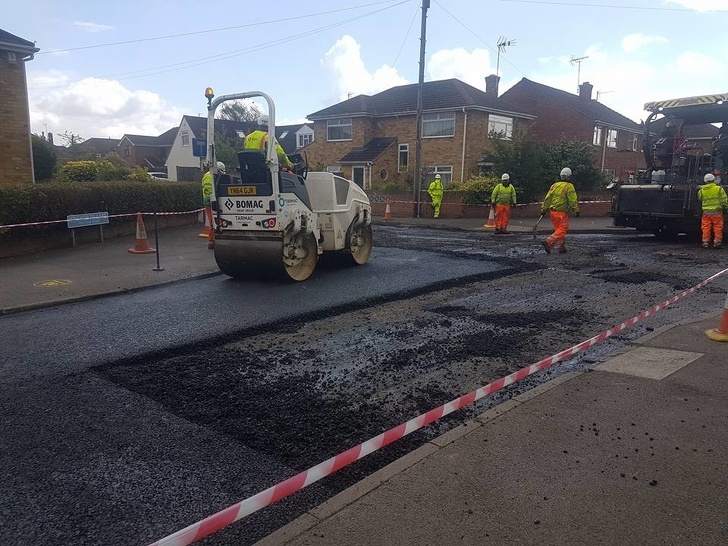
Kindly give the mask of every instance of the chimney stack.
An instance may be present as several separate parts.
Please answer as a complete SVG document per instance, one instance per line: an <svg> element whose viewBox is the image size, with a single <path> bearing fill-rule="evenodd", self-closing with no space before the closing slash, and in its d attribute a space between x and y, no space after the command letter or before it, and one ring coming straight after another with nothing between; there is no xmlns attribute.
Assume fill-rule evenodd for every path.
<svg viewBox="0 0 728 546"><path fill-rule="evenodd" d="M585 100L591 100L592 96L593 86L588 82L583 82L579 87L579 97Z"/></svg>
<svg viewBox="0 0 728 546"><path fill-rule="evenodd" d="M48 136L47 138L49 143L52 145L54 144L53 140L53 136L52 132L48 132Z"/></svg>
<svg viewBox="0 0 728 546"><path fill-rule="evenodd" d="M498 89L500 77L494 74L485 77L485 90L486 94L491 95L498 97Z"/></svg>

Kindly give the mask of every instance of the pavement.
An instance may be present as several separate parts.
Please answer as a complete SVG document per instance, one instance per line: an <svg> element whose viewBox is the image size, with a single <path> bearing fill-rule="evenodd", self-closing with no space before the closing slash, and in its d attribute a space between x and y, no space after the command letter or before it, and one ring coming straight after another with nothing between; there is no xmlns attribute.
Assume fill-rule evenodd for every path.
<svg viewBox="0 0 728 546"><path fill-rule="evenodd" d="M260 541L259 545L373 545L526 544L715 545L728 543L728 403L728 361L725 344L709 340L703 331L720 326L721 312L657 330L585 372L564 374L489 410L469 422L429 442L319 506ZM0 310L4 313L18 312L219 273L198 224L164 230L157 235L147 232L160 254L133 255L126 251L135 245L131 237L0 260ZM375 223L437 227L445 229L485 231L483 219L375 219ZM611 218L571 218L571 232L633 232L611 226ZM509 231L531 233L535 218L512 221Z"/></svg>

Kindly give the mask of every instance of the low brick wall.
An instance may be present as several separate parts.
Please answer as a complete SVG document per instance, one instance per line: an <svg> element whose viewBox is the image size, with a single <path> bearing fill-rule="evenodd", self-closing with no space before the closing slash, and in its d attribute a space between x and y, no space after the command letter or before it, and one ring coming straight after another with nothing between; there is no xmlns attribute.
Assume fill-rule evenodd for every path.
<svg viewBox="0 0 728 546"><path fill-rule="evenodd" d="M386 205L389 204L392 216L396 218L413 218L414 204L412 193L402 193L389 193L385 194L369 193L372 206L372 214L376 217L383 217L386 211ZM464 204L462 194L455 192L445 192L440 214L443 218L487 218L489 213L489 207L485 205L470 205ZM607 199L595 201L580 201L579 206L582 216L609 216L611 209L611 202ZM540 216L540 203L529 203L531 204L518 205L511 210L511 218L531 218ZM432 209L429 196L425 191L421 198L420 217L427 217L432 215Z"/></svg>

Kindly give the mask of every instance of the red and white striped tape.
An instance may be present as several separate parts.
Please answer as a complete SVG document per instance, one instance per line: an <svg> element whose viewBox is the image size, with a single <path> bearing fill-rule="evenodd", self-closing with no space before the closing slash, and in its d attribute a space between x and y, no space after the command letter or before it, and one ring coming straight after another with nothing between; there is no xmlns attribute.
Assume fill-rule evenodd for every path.
<svg viewBox="0 0 728 546"><path fill-rule="evenodd" d="M24 223L0 225L0 229L22 227L45 225L59 223L66 223L68 220L56 220L52 221L48 221ZM177 212L143 212L139 214L146 215L168 216L175 215L181 215L197 213L204 211L204 208L200 208L192 210ZM126 214L109 215L108 218L136 217L138 213L128 213Z"/></svg>
<svg viewBox="0 0 728 546"><path fill-rule="evenodd" d="M488 384L416 417L327 460L236 504L153 543L149 546L184 546L199 540L247 516L284 498L360 459L429 424L505 387L547 368L558 362L565 360L626 329L685 297L728 271L726 268L692 287L667 300L644 311L624 322L578 344Z"/></svg>

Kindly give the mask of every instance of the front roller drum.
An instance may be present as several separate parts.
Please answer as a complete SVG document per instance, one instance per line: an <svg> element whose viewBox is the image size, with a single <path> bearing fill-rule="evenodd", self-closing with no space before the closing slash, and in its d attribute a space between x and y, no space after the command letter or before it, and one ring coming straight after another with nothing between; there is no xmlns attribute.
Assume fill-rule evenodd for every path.
<svg viewBox="0 0 728 546"><path fill-rule="evenodd" d="M227 275L239 279L255 279L262 280L275 278L298 281L306 280L314 271L317 259L317 252L315 240L311 235L299 239L300 243L296 244L290 240L285 244L281 233L260 234L262 235L228 234L217 234L215 244L215 259L221 271Z"/></svg>

